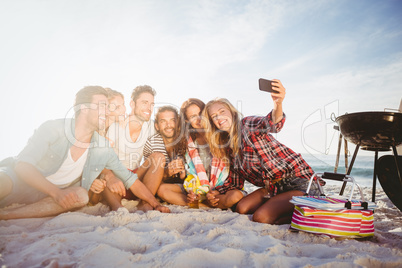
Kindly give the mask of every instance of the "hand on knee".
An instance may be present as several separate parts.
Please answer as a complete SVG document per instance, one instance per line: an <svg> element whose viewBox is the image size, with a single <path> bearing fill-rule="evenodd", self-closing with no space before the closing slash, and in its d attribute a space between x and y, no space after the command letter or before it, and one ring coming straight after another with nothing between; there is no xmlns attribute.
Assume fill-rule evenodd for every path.
<svg viewBox="0 0 402 268"><path fill-rule="evenodd" d="M89 198L88 191L81 187L75 187L71 190L76 194L76 199L74 203L71 205L71 209L79 208L83 207L87 205L89 201Z"/></svg>
<svg viewBox="0 0 402 268"><path fill-rule="evenodd" d="M89 198L88 193L84 188L80 187L68 187L70 188L61 189L61 192L55 197L54 198L57 203L62 207L67 210L78 208L85 206L89 201Z"/></svg>
<svg viewBox="0 0 402 268"><path fill-rule="evenodd" d="M76 191L76 193L78 197L79 202L77 202L77 206L81 207L87 205L89 201L88 191L81 187L77 187L79 188Z"/></svg>

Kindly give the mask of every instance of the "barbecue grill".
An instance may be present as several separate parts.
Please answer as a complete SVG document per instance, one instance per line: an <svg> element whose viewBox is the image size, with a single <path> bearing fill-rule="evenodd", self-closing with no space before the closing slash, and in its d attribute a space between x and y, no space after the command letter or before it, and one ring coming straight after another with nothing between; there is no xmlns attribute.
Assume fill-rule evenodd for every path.
<svg viewBox="0 0 402 268"><path fill-rule="evenodd" d="M392 150L394 156L399 183L402 187L401 171L398 164L398 154L396 148L398 145L402 144L402 113L392 112L359 112L342 115L336 118L335 120L339 127L340 133L340 147L342 135L346 141L351 142L356 145L355 151L351 160L349 168L347 168L347 175L350 175L355 160L359 150L362 149L375 152L373 181L372 198L373 203L375 201L376 179L376 167L378 159L378 152ZM345 186L344 183L340 194L343 194ZM338 157L337 164L339 159L339 146L338 149Z"/></svg>

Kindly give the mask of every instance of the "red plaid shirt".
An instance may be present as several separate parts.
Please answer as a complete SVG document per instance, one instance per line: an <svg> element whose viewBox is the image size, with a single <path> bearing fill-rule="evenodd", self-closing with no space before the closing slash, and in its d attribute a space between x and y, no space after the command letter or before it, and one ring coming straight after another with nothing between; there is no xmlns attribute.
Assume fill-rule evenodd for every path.
<svg viewBox="0 0 402 268"><path fill-rule="evenodd" d="M230 173L224 184L216 189L221 193L234 189L242 189L244 185L244 179L257 186L264 187L264 180L268 180L275 182L284 178L297 177L309 179L314 173L312 169L299 154L277 141L270 133L276 133L281 130L285 121L285 114L280 122L273 124L271 111L267 116L263 117L252 116L243 118L241 122L241 146L239 155L235 156L231 155L231 160Z"/></svg>

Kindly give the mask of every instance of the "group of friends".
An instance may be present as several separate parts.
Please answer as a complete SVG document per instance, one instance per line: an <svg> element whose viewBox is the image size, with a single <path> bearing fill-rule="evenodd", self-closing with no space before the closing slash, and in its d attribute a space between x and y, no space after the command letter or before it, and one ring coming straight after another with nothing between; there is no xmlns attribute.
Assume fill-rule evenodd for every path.
<svg viewBox="0 0 402 268"><path fill-rule="evenodd" d="M133 90L130 101L131 112L127 115L123 93L99 86L87 86L77 92L74 105L75 117L47 121L36 130L23 150L15 157L9 157L0 162L0 220L52 216L100 202L107 204L111 210L125 210L121 202L122 198L140 201L137 208L144 211L154 210L169 214L169 206L161 205L160 199L169 204L185 206L195 202L201 206L232 210L242 214L252 214L253 221L271 224L281 224L290 222L294 206L288 201L294 196L304 195L309 181L314 172L301 156L275 139L270 133L278 133L286 122L282 107L286 91L280 80L273 80L272 85L276 92L272 93L273 109L265 116L249 116L244 118L228 100L223 98L211 100L206 104L197 98L190 98L183 103L179 111L171 105L158 107L154 121L150 119L154 109L156 91L147 85L137 87ZM248 194L244 190L245 180L260 188ZM318 194L314 183L310 194ZM9 206L14 203L23 204L19 206Z"/></svg>

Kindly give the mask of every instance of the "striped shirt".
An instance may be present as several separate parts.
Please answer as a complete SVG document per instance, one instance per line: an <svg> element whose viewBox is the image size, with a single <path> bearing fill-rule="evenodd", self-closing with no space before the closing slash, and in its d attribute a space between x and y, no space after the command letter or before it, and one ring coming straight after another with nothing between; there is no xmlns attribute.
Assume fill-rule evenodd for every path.
<svg viewBox="0 0 402 268"><path fill-rule="evenodd" d="M145 160L153 153L157 152L162 153L165 157L166 162L165 166L166 165L170 162L170 158L166 150L166 147L164 143L163 138L159 133L156 133L148 138L144 146L143 154L144 156L144 160Z"/></svg>

